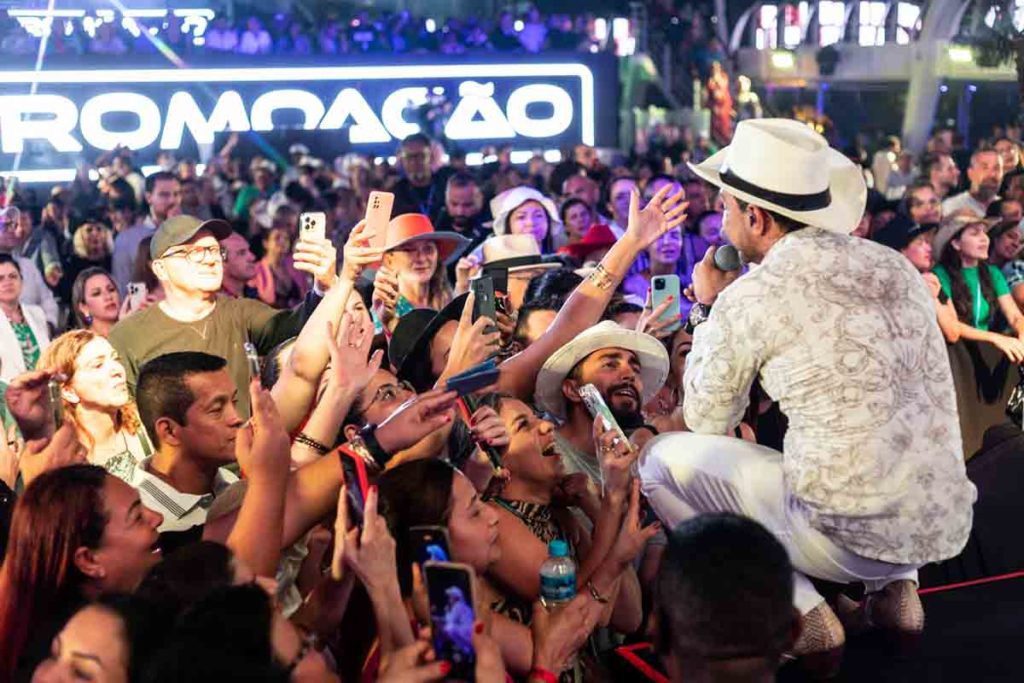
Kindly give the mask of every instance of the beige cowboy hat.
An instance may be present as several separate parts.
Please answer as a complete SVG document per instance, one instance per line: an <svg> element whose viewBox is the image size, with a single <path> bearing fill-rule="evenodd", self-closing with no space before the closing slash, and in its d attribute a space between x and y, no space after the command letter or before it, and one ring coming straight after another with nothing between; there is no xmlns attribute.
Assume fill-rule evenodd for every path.
<svg viewBox="0 0 1024 683"><path fill-rule="evenodd" d="M510 273L525 271L555 269L561 267L560 262L545 262L536 241L531 235L523 234L506 234L492 236L483 242L481 246L482 266L484 270L506 270Z"/></svg>
<svg viewBox="0 0 1024 683"><path fill-rule="evenodd" d="M589 328L553 353L544 364L537 377L534 401L537 407L563 419L566 414L562 383L576 365L596 351L608 348L620 348L636 353L640 363L640 375L643 386L641 394L641 405L646 404L660 389L667 378L670 366L669 356L663 344L652 336L623 327L612 321L604 321Z"/></svg>
<svg viewBox="0 0 1024 683"><path fill-rule="evenodd" d="M850 234L859 222L865 209L867 189L861 170L840 152L830 147L824 138L800 122L788 119L752 119L739 122L730 144L701 163L688 165L698 176L743 201L763 208L804 224L843 234Z"/></svg>

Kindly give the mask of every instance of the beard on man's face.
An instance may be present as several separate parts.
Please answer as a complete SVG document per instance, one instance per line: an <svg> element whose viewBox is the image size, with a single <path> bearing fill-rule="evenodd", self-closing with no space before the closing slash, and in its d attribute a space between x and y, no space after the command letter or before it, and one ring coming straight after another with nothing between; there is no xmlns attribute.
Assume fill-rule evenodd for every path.
<svg viewBox="0 0 1024 683"><path fill-rule="evenodd" d="M621 382L611 386L603 397L613 416L623 430L628 430L642 425L644 421L641 412L641 398L639 388L634 382Z"/></svg>

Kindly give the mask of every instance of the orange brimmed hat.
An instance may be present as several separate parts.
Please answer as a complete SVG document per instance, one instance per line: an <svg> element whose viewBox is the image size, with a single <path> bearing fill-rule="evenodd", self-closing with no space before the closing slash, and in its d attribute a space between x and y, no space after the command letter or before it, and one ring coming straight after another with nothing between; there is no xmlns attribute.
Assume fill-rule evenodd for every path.
<svg viewBox="0 0 1024 683"><path fill-rule="evenodd" d="M470 243L470 240L457 233L448 231L435 231L430 219L426 215L415 213L406 213L392 219L388 226L385 244L385 251L392 251L412 242L425 241L433 241L437 245L439 258L443 263L448 264L458 258Z"/></svg>

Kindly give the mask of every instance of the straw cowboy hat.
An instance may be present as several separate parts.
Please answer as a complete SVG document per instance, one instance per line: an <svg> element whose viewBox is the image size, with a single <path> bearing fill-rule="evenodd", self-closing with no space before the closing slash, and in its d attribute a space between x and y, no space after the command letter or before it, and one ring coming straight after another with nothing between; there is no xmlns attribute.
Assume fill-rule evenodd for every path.
<svg viewBox="0 0 1024 683"><path fill-rule="evenodd" d="M939 229L932 242L933 253L936 263L940 259L943 251L949 242L967 227L974 225L982 225L987 232L1001 220L984 218L973 215L953 215L944 219L940 225Z"/></svg>
<svg viewBox="0 0 1024 683"><path fill-rule="evenodd" d="M670 366L668 354L663 344L652 336L623 327L612 321L604 321L589 328L552 354L544 364L537 377L534 401L537 407L563 419L566 415L565 400L562 391L562 383L576 365L596 351L608 348L623 348L636 354L641 365L640 376L642 382L641 405L646 404L660 389L667 378Z"/></svg>
<svg viewBox="0 0 1024 683"><path fill-rule="evenodd" d="M528 201L537 201L542 205L548 215L549 223L549 232L554 234L563 232L562 224L556 206L551 200L535 189L530 187L521 186L504 191L493 198L490 203L491 212L493 217L493 232L497 235L502 235L508 232L508 220L511 213L517 208Z"/></svg>
<svg viewBox="0 0 1024 683"><path fill-rule="evenodd" d="M425 241L433 241L437 244L439 260L447 265L457 259L470 243L468 239L454 232L444 231L435 231L430 219L426 215L415 213L406 213L393 218L388 225L385 244L385 250L389 252L411 243Z"/></svg>
<svg viewBox="0 0 1024 683"><path fill-rule="evenodd" d="M843 234L850 234L861 219L866 204L867 190L861 170L840 152L830 147L825 139L800 122L787 119L752 119L739 122L730 144L700 164L688 164L695 174L740 200L763 208L804 224Z"/></svg>
<svg viewBox="0 0 1024 683"><path fill-rule="evenodd" d="M482 243L481 250L483 270L506 270L510 273L532 270L543 270L559 268L561 264L556 262L545 262L536 241L531 235L523 234L509 235L494 235Z"/></svg>

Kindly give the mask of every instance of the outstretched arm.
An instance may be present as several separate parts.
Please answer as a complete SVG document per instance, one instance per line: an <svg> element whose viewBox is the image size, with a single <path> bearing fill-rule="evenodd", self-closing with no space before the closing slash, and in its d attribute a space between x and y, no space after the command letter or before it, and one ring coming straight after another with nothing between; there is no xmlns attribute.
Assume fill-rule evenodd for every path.
<svg viewBox="0 0 1024 683"><path fill-rule="evenodd" d="M669 185L657 192L642 210L639 206L639 193L634 190L631 200L627 230L606 255L594 273L582 282L570 296L545 334L526 349L501 365L501 374L498 384L499 390L526 400L532 398L538 372L549 356L585 330L599 321L613 294L628 272L637 256L666 232L678 226L685 220L687 203L682 201L685 194L681 192L671 197L667 196Z"/></svg>

